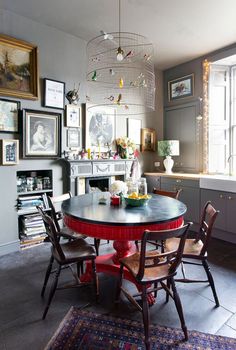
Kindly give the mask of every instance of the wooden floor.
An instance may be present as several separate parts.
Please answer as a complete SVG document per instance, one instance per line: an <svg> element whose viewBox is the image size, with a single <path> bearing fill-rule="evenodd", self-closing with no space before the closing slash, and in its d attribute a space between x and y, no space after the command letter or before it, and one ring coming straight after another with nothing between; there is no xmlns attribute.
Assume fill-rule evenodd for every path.
<svg viewBox="0 0 236 350"><path fill-rule="evenodd" d="M50 253L50 243L29 249L1 257L0 258L0 350L23 350L27 349L42 350L57 328L59 324L71 306L82 306L90 302L89 310L126 318L141 320L141 315L127 300L122 300L117 309L114 302L116 278L99 273L100 289L100 305L94 303L92 288L88 287L83 288L57 291L45 322L41 320L45 301L40 298L40 292ZM187 325L189 329L228 336L236 337L236 246L219 240L212 240L209 256L209 260L221 305L219 308L215 308L211 291L207 285L192 285L177 284L178 289L183 305ZM151 309L151 323L180 328L179 320L172 300L167 304L164 303L165 297L164 292L159 292L156 304ZM103 241L100 253L112 251L112 246ZM195 266L191 276L201 276L202 270ZM63 272L63 281L70 278L69 270Z"/></svg>

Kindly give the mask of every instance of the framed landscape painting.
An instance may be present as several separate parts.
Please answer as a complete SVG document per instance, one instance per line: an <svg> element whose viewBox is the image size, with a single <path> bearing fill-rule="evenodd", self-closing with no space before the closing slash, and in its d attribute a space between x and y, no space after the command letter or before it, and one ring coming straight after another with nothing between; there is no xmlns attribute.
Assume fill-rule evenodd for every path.
<svg viewBox="0 0 236 350"><path fill-rule="evenodd" d="M60 157L60 149L61 115L60 113L53 113L45 111L23 110L23 158L56 158Z"/></svg>
<svg viewBox="0 0 236 350"><path fill-rule="evenodd" d="M190 74L190 75L185 76L168 82L168 93L169 101L173 101L179 99L193 96L194 92L194 74Z"/></svg>
<svg viewBox="0 0 236 350"><path fill-rule="evenodd" d="M38 52L37 47L27 42L3 35L0 35L0 95L11 96L24 99L38 99L38 56Z"/></svg>

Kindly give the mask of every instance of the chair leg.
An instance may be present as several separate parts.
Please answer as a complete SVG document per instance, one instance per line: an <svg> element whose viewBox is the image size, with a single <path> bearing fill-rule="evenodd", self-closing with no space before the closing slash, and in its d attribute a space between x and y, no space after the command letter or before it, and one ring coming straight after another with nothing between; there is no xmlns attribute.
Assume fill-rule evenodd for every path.
<svg viewBox="0 0 236 350"><path fill-rule="evenodd" d="M219 307L220 306L218 298L216 291L214 282L213 277L210 271L210 268L207 261L203 259L202 264L205 270L206 274L208 278L209 283L211 287L213 294L216 306L217 307Z"/></svg>
<svg viewBox="0 0 236 350"><path fill-rule="evenodd" d="M99 292L98 277L96 271L96 266L94 258L92 261L92 265L93 279L95 291L96 298L96 302L98 302L99 298Z"/></svg>
<svg viewBox="0 0 236 350"><path fill-rule="evenodd" d="M59 265L55 275L54 281L51 287L51 289L49 295L48 301L44 311L42 319L44 320L45 319L50 306L52 300L56 290L58 282L58 280L61 270L61 265Z"/></svg>
<svg viewBox="0 0 236 350"><path fill-rule="evenodd" d="M180 320L182 329L184 333L185 339L187 342L188 338L188 333L187 328L185 322L182 306L180 298L176 288L174 279L172 276L170 279L171 287L172 285L173 296L175 304Z"/></svg>
<svg viewBox="0 0 236 350"><path fill-rule="evenodd" d="M119 277L117 285L117 289L116 294L115 302L118 303L120 298L121 289L123 276L123 272L124 266L121 264L120 266Z"/></svg>
<svg viewBox="0 0 236 350"><path fill-rule="evenodd" d="M169 294L170 293L166 292L166 303L170 302L169 301ZM170 281L171 280L167 279L167 288L170 289Z"/></svg>
<svg viewBox="0 0 236 350"><path fill-rule="evenodd" d="M54 259L53 255L51 255L48 267L46 272L43 286L41 292L41 297L45 296L44 295L48 280L52 269L52 264L53 266Z"/></svg>
<svg viewBox="0 0 236 350"><path fill-rule="evenodd" d="M139 247L138 240L135 240L135 244L137 251L139 251Z"/></svg>
<svg viewBox="0 0 236 350"><path fill-rule="evenodd" d="M96 255L99 256L99 251L100 243L100 239L94 238L94 244L96 252Z"/></svg>
<svg viewBox="0 0 236 350"><path fill-rule="evenodd" d="M144 284L142 287L142 311L144 328L145 340L144 339L145 343L146 350L150 350L150 343L149 336L150 338L149 332L150 334L149 327L150 320L149 307L147 297L147 288Z"/></svg>
<svg viewBox="0 0 236 350"><path fill-rule="evenodd" d="M184 264L185 263L181 262L181 271L184 279L186 279L185 268L184 269Z"/></svg>

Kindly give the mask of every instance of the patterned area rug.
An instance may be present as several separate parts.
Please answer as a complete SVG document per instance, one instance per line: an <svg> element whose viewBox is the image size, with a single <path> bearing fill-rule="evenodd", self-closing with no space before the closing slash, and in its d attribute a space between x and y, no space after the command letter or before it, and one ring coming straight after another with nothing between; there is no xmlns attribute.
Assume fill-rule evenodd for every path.
<svg viewBox="0 0 236 350"><path fill-rule="evenodd" d="M55 334L48 344L45 350L127 350L144 350L143 337L143 328L142 323L130 320L111 317L82 310L72 307L64 318ZM207 334L195 331L189 331L189 342L183 342L183 334L181 330L151 325L151 349L155 350L159 349L164 350L178 349L203 350L236 350L236 339Z"/></svg>

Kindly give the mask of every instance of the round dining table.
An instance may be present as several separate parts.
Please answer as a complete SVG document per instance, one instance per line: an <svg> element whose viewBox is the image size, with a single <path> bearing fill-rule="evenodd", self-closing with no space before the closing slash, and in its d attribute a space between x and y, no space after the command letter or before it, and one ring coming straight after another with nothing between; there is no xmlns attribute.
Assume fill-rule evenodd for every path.
<svg viewBox="0 0 236 350"><path fill-rule="evenodd" d="M184 216L187 209L183 203L175 199L161 195L151 194L151 198L145 206L139 207L135 207L127 206L124 202L117 206L112 205L110 201L110 194L107 192L96 192L70 198L62 203L62 210L64 217L64 223L72 230L90 237L101 239L112 240L115 251L112 254L100 255L96 258L96 266L97 272L101 272L118 275L119 271L119 259L129 255L136 251L136 247L133 241L141 240L145 230L149 230L153 231L171 229L179 227L183 224ZM81 281L86 282L91 279L91 267L88 262L85 273L81 277ZM132 276L124 271L124 278L134 282Z"/></svg>

